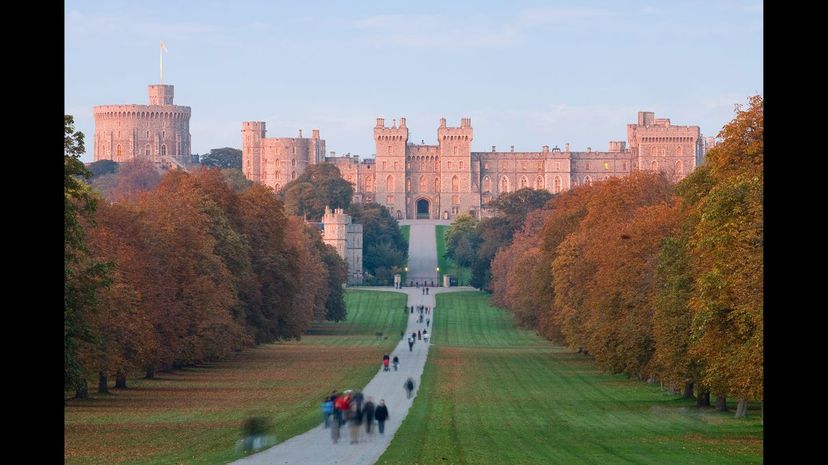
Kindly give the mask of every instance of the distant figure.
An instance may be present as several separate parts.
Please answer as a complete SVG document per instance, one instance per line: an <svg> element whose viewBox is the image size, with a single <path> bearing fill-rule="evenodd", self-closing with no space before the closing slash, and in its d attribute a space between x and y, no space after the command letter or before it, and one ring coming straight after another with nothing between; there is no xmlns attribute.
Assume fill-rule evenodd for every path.
<svg viewBox="0 0 828 465"><path fill-rule="evenodd" d="M359 431L361 424L361 413L362 413L355 403L351 406L349 420L350 444L357 444L359 440Z"/></svg>
<svg viewBox="0 0 828 465"><path fill-rule="evenodd" d="M398 356L395 355L393 359L393 364L395 372L396 370L397 372L399 364L399 360Z"/></svg>
<svg viewBox="0 0 828 465"><path fill-rule="evenodd" d="M383 357L383 371L389 371L389 366L390 358L388 354L385 354Z"/></svg>
<svg viewBox="0 0 828 465"><path fill-rule="evenodd" d="M363 394L361 391L357 391L357 392L353 394L353 403L355 403L357 407L357 410L361 412L363 404L364 398Z"/></svg>
<svg viewBox="0 0 828 465"><path fill-rule="evenodd" d="M415 338L409 338L408 341L410 352L413 351L414 339Z"/></svg>
<svg viewBox="0 0 828 465"><path fill-rule="evenodd" d="M378 429L380 434L384 434L384 428L385 422L389 417L388 410L385 404L384 399L380 399L380 403L376 408L374 413L374 417L378 423Z"/></svg>
<svg viewBox="0 0 828 465"><path fill-rule="evenodd" d="M421 332L419 329L417 332L417 336L418 340L421 340L422 338Z"/></svg>
<svg viewBox="0 0 828 465"><path fill-rule="evenodd" d="M426 296L427 294L428 296L430 291L428 287L425 288L426 292Z"/></svg>
<svg viewBox="0 0 828 465"><path fill-rule="evenodd" d="M375 412L375 406L372 401L372 397L368 397L368 398L364 405L363 410L363 414L366 427L366 433L371 434L372 432L372 425L374 420Z"/></svg>
<svg viewBox="0 0 828 465"><path fill-rule="evenodd" d="M412 304L410 313L413 314L414 312L414 307Z"/></svg>
<svg viewBox="0 0 828 465"><path fill-rule="evenodd" d="M427 327L428 327L430 323L430 319L426 319L426 323Z"/></svg>
<svg viewBox="0 0 828 465"><path fill-rule="evenodd" d="M412 332L412 338L416 340L416 336L417 337L415 332Z"/></svg>
<svg viewBox="0 0 828 465"><path fill-rule="evenodd" d="M333 422L332 420L331 427L331 434L332 440L334 444L337 444L339 439L340 439L340 421L336 418L335 417Z"/></svg>
<svg viewBox="0 0 828 465"><path fill-rule="evenodd" d="M326 397L323 401L321 406L323 418L324 423L326 428L330 427L331 419L333 412L333 402L330 397Z"/></svg>
<svg viewBox="0 0 828 465"><path fill-rule="evenodd" d="M427 330L423 330L423 332L422 334L424 342L426 342L426 344L429 340L429 338Z"/></svg>
<svg viewBox="0 0 828 465"><path fill-rule="evenodd" d="M404 389L406 390L407 394L407 398L411 398L412 397L412 393L414 389L414 384L413 379L409 377L405 383L404 384Z"/></svg>

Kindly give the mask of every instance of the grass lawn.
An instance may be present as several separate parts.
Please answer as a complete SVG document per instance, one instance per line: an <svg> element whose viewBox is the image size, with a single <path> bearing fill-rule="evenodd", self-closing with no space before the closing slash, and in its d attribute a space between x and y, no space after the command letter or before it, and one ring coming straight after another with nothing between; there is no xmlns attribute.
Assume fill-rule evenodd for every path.
<svg viewBox="0 0 828 465"><path fill-rule="evenodd" d="M280 443L321 423L320 402L332 389L363 388L378 370L383 353L389 352L399 340L399 333L404 329L406 315L401 311L407 300L403 293L358 291L348 290L345 297L348 310L348 322L316 324L302 340L263 345L236 355L232 360L168 373L158 373L155 380L129 379L127 390L112 390L110 395L91 394L88 400L70 400L65 408L65 464L223 464L244 456L235 452L235 441L240 438L240 424L251 414L264 415L272 420L276 437Z"/></svg>
<svg viewBox="0 0 828 465"><path fill-rule="evenodd" d="M454 260L445 256L446 249L445 238L445 234L450 226L446 225L438 225L435 227L436 233L436 240L438 263L441 273L440 281L442 284L442 274L449 274L458 278L459 285L469 285L471 278L471 270L467 267L458 267Z"/></svg>
<svg viewBox="0 0 828 465"><path fill-rule="evenodd" d="M557 347L528 331L515 328L508 313L489 306L486 294L471 292L438 295L431 350L419 393L409 414L386 452L376 464L539 464L597 464L762 464L763 433L757 404L746 419L733 419L734 405L729 414L695 408L694 403L668 394L656 386L629 380L625 376L602 374L587 357Z"/></svg>

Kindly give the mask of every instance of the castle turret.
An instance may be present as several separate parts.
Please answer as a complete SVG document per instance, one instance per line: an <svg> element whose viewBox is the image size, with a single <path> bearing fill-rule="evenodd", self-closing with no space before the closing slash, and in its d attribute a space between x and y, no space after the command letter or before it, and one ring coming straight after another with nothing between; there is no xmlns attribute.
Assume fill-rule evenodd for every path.
<svg viewBox="0 0 828 465"><path fill-rule="evenodd" d="M407 145L409 134L408 129L405 125L405 118L400 118L400 127L385 127L384 118L377 118L374 130L376 168L375 175L376 201L389 209L395 217L402 218L407 216L405 184Z"/></svg>
<svg viewBox="0 0 828 465"><path fill-rule="evenodd" d="M254 121L243 122L242 129L242 171L248 179L255 180L259 180L261 173L261 141L265 138L266 130L266 122Z"/></svg>
<svg viewBox="0 0 828 465"><path fill-rule="evenodd" d="M149 101L149 105L173 105L174 91L174 86L172 85L155 84L155 85L148 85Z"/></svg>
<svg viewBox="0 0 828 465"><path fill-rule="evenodd" d="M471 191L471 177L472 173L471 158L471 145L473 138L473 129L471 125L471 118L461 118L460 127L446 127L444 117L438 128L438 140L440 148L440 194L438 217L453 219L460 211L460 205L463 198L462 193Z"/></svg>

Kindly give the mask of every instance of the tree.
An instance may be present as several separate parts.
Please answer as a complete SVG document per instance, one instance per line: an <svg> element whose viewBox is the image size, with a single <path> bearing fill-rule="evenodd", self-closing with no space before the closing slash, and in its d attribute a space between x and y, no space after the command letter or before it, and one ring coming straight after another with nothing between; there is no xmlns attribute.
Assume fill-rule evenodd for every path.
<svg viewBox="0 0 828 465"><path fill-rule="evenodd" d="M112 160L99 160L89 164L88 169L91 174L92 178L106 174L116 173L118 168L118 163Z"/></svg>
<svg viewBox="0 0 828 465"><path fill-rule="evenodd" d="M85 152L83 132L74 130L74 121L72 115L65 115L64 166L64 388L76 390L83 396L86 391L86 369L79 355L79 347L85 343L94 343L96 335L90 322L96 307L99 290L108 285L106 274L108 266L91 259L86 243L86 224L94 224L94 215L98 201L93 192L83 180L91 175L78 158Z"/></svg>
<svg viewBox="0 0 828 465"><path fill-rule="evenodd" d="M463 214L458 216L445 233L446 253L447 256L454 259L459 266L471 266L475 259L480 240L477 232L478 220L467 214Z"/></svg>
<svg viewBox="0 0 828 465"><path fill-rule="evenodd" d="M308 166L301 175L284 186L281 193L281 197L285 203L285 209L288 214L301 216L313 221L321 221L325 208L329 207L333 209L340 208L346 209L350 205L354 193L353 186L349 182L342 178L339 169L334 165L325 163Z"/></svg>
<svg viewBox="0 0 828 465"><path fill-rule="evenodd" d="M202 156L199 163L204 166L226 169L242 169L242 151L238 149L227 147L223 147L223 148L211 149L209 153Z"/></svg>
<svg viewBox="0 0 828 465"><path fill-rule="evenodd" d="M377 203L351 204L347 211L354 223L363 225L363 269L369 276L369 284L386 285L391 284L393 280L392 270L402 267L407 257L407 244L401 234L398 223L387 208Z"/></svg>

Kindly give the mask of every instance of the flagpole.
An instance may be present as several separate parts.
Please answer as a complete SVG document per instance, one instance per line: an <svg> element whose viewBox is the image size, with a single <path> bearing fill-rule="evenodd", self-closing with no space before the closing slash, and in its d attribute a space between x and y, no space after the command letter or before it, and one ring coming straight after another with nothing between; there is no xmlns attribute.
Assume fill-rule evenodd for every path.
<svg viewBox="0 0 828 465"><path fill-rule="evenodd" d="M159 49L160 67L160 83L163 84L163 42L161 42L160 45Z"/></svg>

